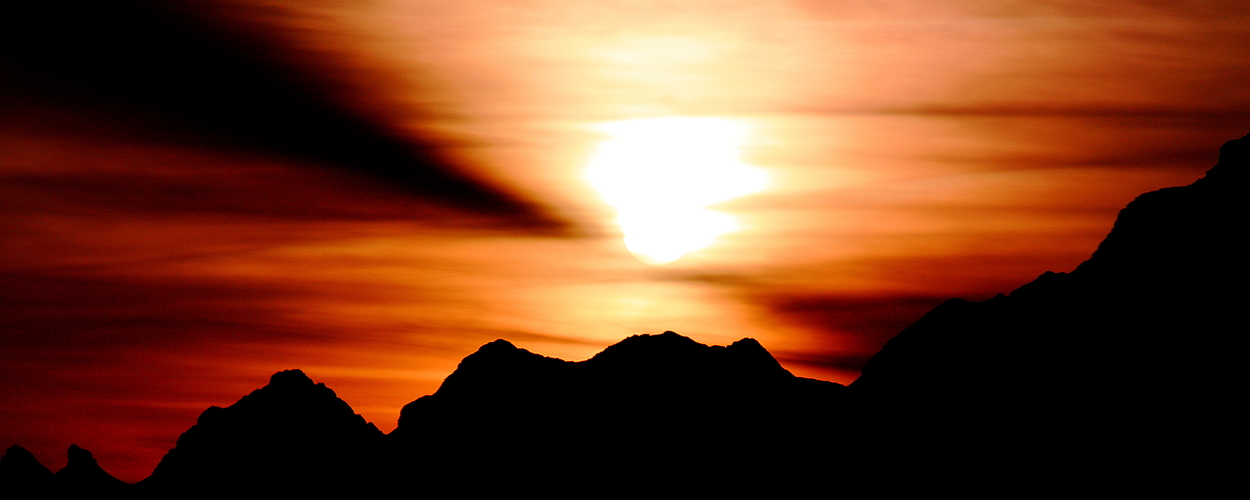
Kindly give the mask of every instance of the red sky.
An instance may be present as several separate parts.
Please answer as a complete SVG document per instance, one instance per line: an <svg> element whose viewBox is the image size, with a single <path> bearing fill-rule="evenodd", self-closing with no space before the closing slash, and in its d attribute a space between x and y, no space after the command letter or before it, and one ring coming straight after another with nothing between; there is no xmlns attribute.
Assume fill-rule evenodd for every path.
<svg viewBox="0 0 1250 500"><path fill-rule="evenodd" d="M1090 255L1122 206L1141 192L1191 182L1214 163L1219 144L1250 132L1250 8L1242 2L909 1L837 2L381 1L377 2L213 0L192 8L145 2L18 7L0 25L0 447L19 443L56 470L70 442L92 450L105 468L127 481L141 480L206 406L231 404L280 369L303 368L385 431L393 428L400 406L435 389L461 358L496 337L548 356L580 360L629 335L673 330L710 345L756 337L795 374L846 383L887 338L948 297L980 299L1015 288L1045 271L1067 271ZM746 125L741 160L769 173L767 189L713 207L736 218L741 228L665 267L641 263L624 248L614 214L583 177L607 122L656 117L712 117Z"/></svg>

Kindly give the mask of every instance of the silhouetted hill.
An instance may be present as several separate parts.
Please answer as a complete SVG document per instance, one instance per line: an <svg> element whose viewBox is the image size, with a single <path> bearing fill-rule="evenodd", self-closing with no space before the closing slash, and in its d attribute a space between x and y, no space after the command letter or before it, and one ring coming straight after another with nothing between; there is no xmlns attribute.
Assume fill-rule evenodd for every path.
<svg viewBox="0 0 1250 500"><path fill-rule="evenodd" d="M753 339L744 339L727 346L707 346L672 332L657 335L638 335L623 340L584 362L569 362L537 355L498 339L466 358L435 394L420 398L404 407L397 429L390 435L403 458L398 465L405 470L438 470L439 486L448 488L488 471L504 485L512 481L545 480L572 486L625 482L619 487L638 490L663 484L691 487L689 477L709 481L790 462L793 456L780 453L832 422L828 413L844 386L793 376ZM794 429L802 429L806 436L794 435ZM643 467L647 474L632 474Z"/></svg>
<svg viewBox="0 0 1250 500"><path fill-rule="evenodd" d="M150 476L139 484L145 491L181 495L204 491L290 493L348 490L377 479L383 434L373 424L368 423L322 383L315 383L299 370L288 370L272 375L269 384L225 408L211 407L201 414L196 424L183 434Z"/></svg>
<svg viewBox="0 0 1250 500"><path fill-rule="evenodd" d="M812 392L830 394L843 387L834 383L815 381L804 382L787 371L754 339L743 339L729 346L707 346L673 332L657 335L635 335L582 362L571 362L541 356L516 347L503 339L490 342L463 360L435 394L420 398L404 408L394 435L402 436L420 421L436 418L435 413L468 413L453 418L472 418L506 407L554 405L578 412L599 411L605 405L613 407L610 411L636 413L649 406L686 407L697 401L699 406L711 402L703 400L768 398L810 388Z"/></svg>
<svg viewBox="0 0 1250 500"><path fill-rule="evenodd" d="M118 492L128 485L104 471L99 465L90 452L75 445L71 445L68 450L67 466L55 473L55 479L59 489L64 491L77 492L101 493Z"/></svg>
<svg viewBox="0 0 1250 500"><path fill-rule="evenodd" d="M30 452L19 446L11 446L0 460L0 493L5 498L37 498L120 493L130 486L106 472L99 465L90 452L72 444L67 450L68 458L67 465L54 474L37 460Z"/></svg>
<svg viewBox="0 0 1250 500"><path fill-rule="evenodd" d="M1108 477L1123 473L1136 477L1191 468L1230 436L1246 379L1244 367L1245 342L1241 330L1247 259L1242 241L1247 226L1246 207L1249 136L1224 145L1218 165L1190 186L1169 188L1141 195L1121 211L1114 228L1091 258L1070 273L1048 273L1009 294L978 303L954 299L940 306L891 340L869 363L849 390L876 422L889 422L909 439L922 439L937 448L958 444L961 449L1012 460L1051 474L1057 462L1039 464L1040 457L1064 454L1063 469ZM909 417L922 412L929 416L922 419Z"/></svg>
<svg viewBox="0 0 1250 500"><path fill-rule="evenodd" d="M14 445L7 449L4 455L0 459L0 494L5 497L15 498L36 496L40 493L46 492L53 484L54 475L48 468L43 465L27 450L20 446Z"/></svg>

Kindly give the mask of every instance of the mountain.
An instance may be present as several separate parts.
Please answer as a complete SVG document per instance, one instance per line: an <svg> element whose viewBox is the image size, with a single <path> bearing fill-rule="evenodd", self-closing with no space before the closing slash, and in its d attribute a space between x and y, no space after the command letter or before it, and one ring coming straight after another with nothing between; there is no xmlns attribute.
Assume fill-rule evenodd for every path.
<svg viewBox="0 0 1250 500"><path fill-rule="evenodd" d="M1245 341L1240 322L1248 269L1240 241L1247 225L1244 203L1250 160L1250 135L1223 146L1218 164L1192 185L1146 193L1128 205L1093 256L1070 273L1047 273L1014 291L978 303L953 298L894 337L848 387L789 374L757 341L745 338L728 346L707 346L673 332L629 337L582 362L543 357L498 339L466 357L436 392L405 405L395 431L385 436L331 391L296 369L276 373L265 386L226 408L209 407L134 492L162 497L216 494L359 494L369 492L435 497L534 494L546 496L880 495L954 492L962 495L1109 494L1143 493L1193 496L1217 493L1241 475L1238 456L1242 439ZM70 447L70 465L54 475L16 445L0 459L0 492L101 491L125 487L103 471L85 450Z"/></svg>
<svg viewBox="0 0 1250 500"><path fill-rule="evenodd" d="M90 452L75 445L71 445L68 450L67 466L55 473L55 479L60 489L65 491L90 493L117 492L127 485L106 472L99 465Z"/></svg>
<svg viewBox="0 0 1250 500"><path fill-rule="evenodd" d="M1244 364L1246 345L1242 328L1247 268L1242 240L1247 226L1246 198L1250 168L1249 136L1224 144L1218 164L1192 185L1144 193L1122 210L1112 230L1091 257L1070 273L1048 273L1012 292L977 304L957 299L946 302L897 335L868 364L848 389L869 419L896 430L894 439L925 443L924 448L938 450L960 449L965 453L994 459L973 461L977 475L1007 467L1050 478L1080 476L1149 480L1152 484L1183 471L1204 476L1229 466L1214 457L1240 426L1240 397L1247 381Z"/></svg>
<svg viewBox="0 0 1250 500"><path fill-rule="evenodd" d="M11 446L0 459L0 493L7 497L21 498L46 497L52 495L69 495L111 493L122 492L128 485L112 476L101 468L90 452L72 444L67 451L67 465L54 474L37 460L30 452L19 446Z"/></svg>
<svg viewBox="0 0 1250 500"><path fill-rule="evenodd" d="M512 407L550 408L554 411L623 420L653 420L652 416L677 412L720 412L723 420L752 409L749 404L781 401L787 398L837 393L842 385L796 377L786 370L755 339L743 339L728 346L707 346L670 331L659 335L635 335L609 347L587 361L571 362L536 355L502 340L493 341L466 358L433 395L422 397L404 407L394 437L403 437L415 428L464 419L486 419ZM525 414L522 418L543 418Z"/></svg>
<svg viewBox="0 0 1250 500"><path fill-rule="evenodd" d="M754 339L744 339L727 346L707 346L670 331L659 335L635 335L609 347L587 361L570 362L537 355L498 339L465 358L434 395L419 398L403 408L397 429L389 436L398 451L397 471L434 470L435 486L445 491L483 476L495 478L488 487L502 492L509 485L531 483L591 488L622 482L621 488L640 490L663 484L691 486L688 476L707 481L741 474L742 469L770 469L792 458L775 452L804 437L790 432L823 427L828 406L835 404L844 387L838 384L797 377L787 371Z"/></svg>
<svg viewBox="0 0 1250 500"><path fill-rule="evenodd" d="M227 407L210 407L200 415L197 423L179 437L176 444L159 463L151 476L138 484L141 490L168 495L200 494L206 491L266 493L325 493L329 491L347 491L376 480L384 434L352 410L350 406L322 383L315 383L300 370L287 370L273 375L268 384Z"/></svg>
<svg viewBox="0 0 1250 500"><path fill-rule="evenodd" d="M1058 489L1092 485L1124 491L1168 485L1193 492L1190 477L1229 477L1230 462L1217 458L1228 452L1241 422L1237 396L1245 385L1243 336L1236 334L1247 277L1241 238L1247 225L1245 200L1250 142L1250 136L1225 144L1218 164L1192 185L1146 193L1128 205L1093 256L1070 273L1048 273L1010 293L982 302L949 300L892 339L849 387L812 384L786 373L757 342L745 339L727 347L704 346L673 333L631 337L580 364L545 358L497 340L467 358L437 392L406 405L393 437L411 469L437 470L454 484L484 470L516 481L560 473L592 488L621 482L614 474L647 465L647 473L628 477L637 488L678 485L688 492L729 491L781 483L815 488L834 480L841 491L996 490L1023 485ZM436 463L421 460L420 448L454 460Z"/></svg>
<svg viewBox="0 0 1250 500"><path fill-rule="evenodd" d="M54 476L50 470L39 462L29 451L22 447L14 445L7 449L4 455L0 457L0 486L0 492L6 497L14 497L29 496L33 493L47 490L52 487Z"/></svg>
<svg viewBox="0 0 1250 500"><path fill-rule="evenodd" d="M943 387L943 400L954 390L962 400L999 389L1006 382L1016 389L1007 393L1012 398L1033 398L1020 392L1054 392L1068 399L1075 392L1090 393L1200 389L1233 376L1243 342L1240 335L1230 335L1227 328L1238 323L1236 303L1242 302L1247 281L1247 259L1241 242L1247 223L1245 200L1250 159L1250 136L1227 143L1221 150L1219 164L1191 186L1168 188L1142 195L1122 210L1114 226L1092 257L1070 273L1048 273L1011 293L978 304L956 299L945 303L895 337L870 362L851 388L882 397L924 398L935 393L931 380L960 381Z"/></svg>

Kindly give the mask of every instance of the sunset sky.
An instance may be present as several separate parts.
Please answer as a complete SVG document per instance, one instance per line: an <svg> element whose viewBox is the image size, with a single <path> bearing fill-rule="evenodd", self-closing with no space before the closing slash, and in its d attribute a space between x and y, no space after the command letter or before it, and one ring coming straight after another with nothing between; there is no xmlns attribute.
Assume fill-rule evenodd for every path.
<svg viewBox="0 0 1250 500"><path fill-rule="evenodd" d="M231 404L281 369L301 368L386 432L394 428L401 405L435 390L460 359L497 337L544 355L579 361L630 335L672 330L710 345L755 337L796 375L848 383L886 340L948 297L980 300L1010 291L1046 271L1069 271L1092 253L1122 207L1141 192L1190 183L1215 163L1219 145L1250 131L1250 4L1244 1L882 0L874 1L424 0L209 0L197 2L64 2L11 8L0 20L0 444L24 446L55 471L71 442L91 450L104 468L127 482L143 479L204 408ZM623 227L694 242L661 258L625 248Z"/></svg>

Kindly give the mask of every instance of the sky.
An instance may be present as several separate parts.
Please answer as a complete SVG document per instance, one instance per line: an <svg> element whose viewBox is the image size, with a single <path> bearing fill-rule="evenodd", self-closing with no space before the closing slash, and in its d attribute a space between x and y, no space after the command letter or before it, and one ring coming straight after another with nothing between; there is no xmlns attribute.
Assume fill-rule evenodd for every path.
<svg viewBox="0 0 1250 500"><path fill-rule="evenodd" d="M205 407L229 405L282 369L301 368L386 432L394 428L400 406L434 390L460 359L497 337L545 355L579 361L630 335L672 330L710 345L755 337L796 375L848 383L888 338L948 298L980 300L1018 287L1045 271L1069 271L1091 254L1123 206L1141 192L1192 182L1216 161L1219 144L1250 133L1250 5L1235 1L713 1L499 0L459 1L211 0L189 3L128 0L17 6L0 23L0 444L21 444L56 471L70 442L91 450L106 470L129 482L144 478Z"/></svg>

